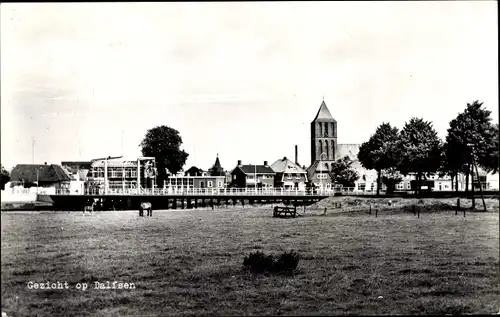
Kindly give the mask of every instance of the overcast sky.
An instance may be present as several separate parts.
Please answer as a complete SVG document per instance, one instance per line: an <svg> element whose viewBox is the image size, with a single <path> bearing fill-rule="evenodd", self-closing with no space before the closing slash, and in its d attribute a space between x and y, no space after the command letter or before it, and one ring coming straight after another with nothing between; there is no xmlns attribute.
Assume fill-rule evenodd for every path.
<svg viewBox="0 0 500 317"><path fill-rule="evenodd" d="M139 144L148 129L158 125L167 125L178 130L183 140L183 148L190 154L185 169L193 165L208 170L218 154L224 169L232 169L238 159L250 164L274 161L284 156L294 158L294 145L299 145L299 163L310 164L310 124L317 112L323 97L338 124L338 143L360 143L366 141L380 123L388 122L400 128L413 116L432 121L440 136L444 139L449 121L465 108L467 102L482 100L498 123L498 33L496 1L338 2L109 3L24 3L1 4L1 162L7 169L19 163L32 163L32 140L35 139L35 163L84 160L111 155L139 156Z"/></svg>

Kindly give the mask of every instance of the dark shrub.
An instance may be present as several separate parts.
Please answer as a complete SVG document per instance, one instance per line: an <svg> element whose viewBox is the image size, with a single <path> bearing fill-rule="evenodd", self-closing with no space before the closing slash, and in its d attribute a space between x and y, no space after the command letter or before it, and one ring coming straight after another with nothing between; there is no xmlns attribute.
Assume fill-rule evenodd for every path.
<svg viewBox="0 0 500 317"><path fill-rule="evenodd" d="M271 273L289 273L294 271L297 267L299 260L298 254L292 251L283 253L280 257L275 259L272 255L265 255L262 251L257 251L252 253L245 257L243 263L244 269L251 271L253 273L262 273L266 272Z"/></svg>
<svg viewBox="0 0 500 317"><path fill-rule="evenodd" d="M255 252L250 254L244 258L244 264L243 262L244 267L252 272L257 273L264 273L265 271L272 272L274 261L273 255L266 255L260 251Z"/></svg>
<svg viewBox="0 0 500 317"><path fill-rule="evenodd" d="M277 260L275 263L275 271L278 272L282 272L289 273L293 271L297 268L299 260L299 255L295 252L293 250L289 252L284 252Z"/></svg>

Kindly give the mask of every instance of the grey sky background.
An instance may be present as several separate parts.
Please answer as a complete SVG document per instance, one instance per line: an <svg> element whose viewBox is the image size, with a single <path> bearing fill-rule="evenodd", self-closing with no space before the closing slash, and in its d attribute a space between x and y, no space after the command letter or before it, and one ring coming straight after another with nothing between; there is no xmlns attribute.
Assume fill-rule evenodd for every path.
<svg viewBox="0 0 500 317"><path fill-rule="evenodd" d="M185 169L193 165L207 170L213 163L218 152L223 168L232 169L238 159L250 164L274 161L284 156L294 158L294 145L299 145L299 163L310 164L310 124L317 112L323 97L338 124L338 143L360 143L366 141L380 123L388 122L400 128L414 115L432 121L441 138L445 137L449 121L465 108L467 102L482 100L498 123L498 33L496 1L481 1L401 2L311 2L131 3L1 4L1 163L6 167L32 162L32 138L36 140L35 163L82 160L122 154L121 138L123 134L123 155L140 156L139 144L148 129L163 124L177 129L183 139L183 148L190 154Z"/></svg>

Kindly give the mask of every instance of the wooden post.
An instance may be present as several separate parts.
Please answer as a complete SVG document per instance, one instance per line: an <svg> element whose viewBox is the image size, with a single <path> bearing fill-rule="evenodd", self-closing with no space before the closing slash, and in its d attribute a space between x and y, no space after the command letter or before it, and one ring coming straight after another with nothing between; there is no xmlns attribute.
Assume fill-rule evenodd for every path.
<svg viewBox="0 0 500 317"><path fill-rule="evenodd" d="M327 209L325 206L324 210L324 214L322 215L326 216Z"/></svg>
<svg viewBox="0 0 500 317"><path fill-rule="evenodd" d="M378 208L376 208L375 212L375 216L378 217Z"/></svg>
<svg viewBox="0 0 500 317"><path fill-rule="evenodd" d="M214 210L214 202L212 197L210 201L210 202L212 210Z"/></svg>
<svg viewBox="0 0 500 317"><path fill-rule="evenodd" d="M475 168L479 185L481 195L484 211L485 213L487 210L486 205L485 203L483 191L481 182L479 178L479 174L477 166L475 163L474 157L473 159L473 164Z"/></svg>
<svg viewBox="0 0 500 317"><path fill-rule="evenodd" d="M243 208L245 205L244 198L241 199L242 205Z"/></svg>
<svg viewBox="0 0 500 317"><path fill-rule="evenodd" d="M455 213L455 215L457 215L459 210L460 210L460 198L457 198L457 207Z"/></svg>
<svg viewBox="0 0 500 317"><path fill-rule="evenodd" d="M371 216L372 212L371 203L369 206L369 213Z"/></svg>
<svg viewBox="0 0 500 317"><path fill-rule="evenodd" d="M416 214L416 207L413 203L412 207L412 211L415 216Z"/></svg>
<svg viewBox="0 0 500 317"><path fill-rule="evenodd" d="M417 210L417 217L420 218L420 207L418 207Z"/></svg>
<svg viewBox="0 0 500 317"><path fill-rule="evenodd" d="M465 218L466 214L466 210L464 207L463 211L463 215Z"/></svg>

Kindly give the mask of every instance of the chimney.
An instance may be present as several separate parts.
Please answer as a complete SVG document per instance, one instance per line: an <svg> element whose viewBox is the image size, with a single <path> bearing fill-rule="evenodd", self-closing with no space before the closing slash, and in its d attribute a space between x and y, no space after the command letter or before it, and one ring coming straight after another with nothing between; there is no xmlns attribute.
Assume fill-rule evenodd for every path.
<svg viewBox="0 0 500 317"><path fill-rule="evenodd" d="M264 166L268 166L268 161L264 161Z"/></svg>
<svg viewBox="0 0 500 317"><path fill-rule="evenodd" d="M295 145L295 164L299 165L298 164L298 147L299 146Z"/></svg>
<svg viewBox="0 0 500 317"><path fill-rule="evenodd" d="M241 166L242 165L242 161L240 160L238 160L238 166Z"/></svg>

